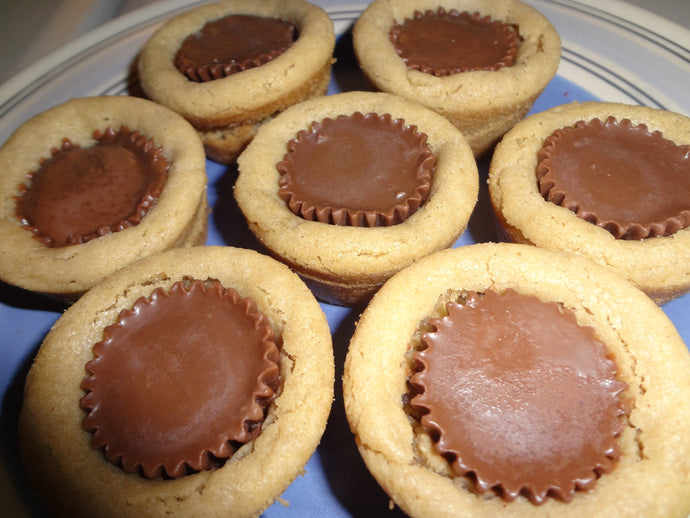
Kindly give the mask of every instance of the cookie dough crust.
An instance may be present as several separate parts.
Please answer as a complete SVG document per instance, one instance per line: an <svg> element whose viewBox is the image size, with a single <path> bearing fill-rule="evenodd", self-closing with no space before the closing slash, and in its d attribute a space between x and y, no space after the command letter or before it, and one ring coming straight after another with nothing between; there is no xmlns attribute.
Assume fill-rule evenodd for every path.
<svg viewBox="0 0 690 518"><path fill-rule="evenodd" d="M489 172L489 190L491 201L501 226L511 240L544 248L577 253L609 267L628 279L660 304L668 301L690 290L690 228L682 229L671 236L634 240L615 239L608 231L582 219L569 210L544 200L539 191L536 178L537 153L547 137L557 129L573 125L580 120L588 121L595 118L605 121L608 116L614 116L617 120L628 119L635 125L645 124L650 131L661 131L665 137L679 145L690 145L690 119L680 114L652 108L614 103L586 102L562 105L529 117L514 127L503 139L494 152Z"/></svg>
<svg viewBox="0 0 690 518"><path fill-rule="evenodd" d="M44 341L27 378L24 404L20 419L20 438L26 464L32 478L44 499L67 516L155 517L167 516L256 517L277 498L300 472L316 448L325 428L333 397L334 364L330 333L326 319L317 302L300 279L279 262L253 251L226 247L198 247L175 250L142 260L120 271L86 294L61 317ZM260 436L240 449L223 467L213 471L205 471L172 480L149 480L126 472L108 462L101 453L90 447L90 434L80 428L84 413L77 404L83 393L80 384L85 374L84 365L92 356L91 346L101 339L103 329L115 320L122 309L131 307L140 296L147 296L157 287L169 288L174 282L190 277L200 279L214 278L256 302L259 309L269 318L282 345L281 364L282 385L278 396L272 405Z"/></svg>
<svg viewBox="0 0 690 518"><path fill-rule="evenodd" d="M490 2L475 0L375 0L362 14L355 24L353 31L353 43L356 56L363 71L376 88L423 104L451 120L462 132L477 156L487 152L505 132L526 115L537 97L555 75L560 61L561 48L560 37L552 25L540 12L518 0L499 0ZM519 31L520 40L515 63L509 67L502 67L495 71L470 71L439 78L416 70L410 70L398 55L388 35L394 23L402 23L417 11L436 10L440 7L450 10L476 12L514 26Z"/></svg>
<svg viewBox="0 0 690 518"><path fill-rule="evenodd" d="M70 299L75 298L116 270L137 259L174 247L199 245L205 242L207 218L205 158L202 144L196 132L184 119L170 110L147 100L129 97L113 96L73 99L37 115L20 126L0 149L0 160L3 170L0 180L0 278L6 282L27 289ZM81 244L51 249L32 237L15 216L15 196L28 173L38 168L40 160L51 156L51 148L60 148L64 137L83 147L94 145L93 131L103 131L110 126L117 129L123 125L152 139L155 145L163 148L163 154L170 164L169 177L157 203L138 225Z"/></svg>
<svg viewBox="0 0 690 518"><path fill-rule="evenodd" d="M322 77L329 77L335 40L333 24L324 10L303 0L227 0L201 6L170 20L157 30L144 46L139 57L138 66L141 84L147 96L181 114L197 128L205 129L257 122L311 95L324 93ZM244 14L279 18L296 24L299 36L292 46L275 59L258 67L212 81L196 82L189 80L173 66L175 54L186 37L198 31L208 22L231 14Z"/></svg>
<svg viewBox="0 0 690 518"><path fill-rule="evenodd" d="M262 127L253 141L238 159L239 174L234 193L252 231L271 252L299 273L323 300L344 304L356 304L368 298L392 274L423 256L451 245L464 231L478 197L478 172L471 150L457 129L441 116L422 106L385 93L349 92L310 100L290 108ZM299 131L310 128L312 122L356 112L390 114L395 119L400 118L428 136L427 142L437 159L428 200L421 208L401 224L374 228L339 226L306 220L294 214L278 195L279 173L275 165L282 160L287 150L287 144Z"/></svg>
<svg viewBox="0 0 690 518"><path fill-rule="evenodd" d="M362 315L348 350L343 384L346 413L360 451L370 471L395 502L410 516L521 517L641 516L685 518L690 512L690 440L686 432L690 424L690 354L670 321L648 297L609 270L583 258L523 245L502 243L472 245L432 254L402 271L383 286ZM406 354L419 326L452 291L493 289L499 291L509 288L561 304L574 312L581 325L592 326L617 361L620 378L630 386L623 396L628 398L632 410L619 441L623 454L614 471L600 478L592 492L578 492L568 505L553 499L538 507L522 497L509 504L497 497L479 496L464 488L462 480L451 477L439 456L432 452L429 437L415 427L403 408L403 396L406 392Z"/></svg>

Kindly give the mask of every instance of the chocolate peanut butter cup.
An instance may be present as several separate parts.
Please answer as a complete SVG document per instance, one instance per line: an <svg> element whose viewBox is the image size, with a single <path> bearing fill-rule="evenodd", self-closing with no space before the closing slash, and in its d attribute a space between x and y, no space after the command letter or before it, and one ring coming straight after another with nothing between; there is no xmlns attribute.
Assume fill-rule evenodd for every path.
<svg viewBox="0 0 690 518"><path fill-rule="evenodd" d="M423 332L412 362L416 371L410 378L411 408L433 439L435 449L450 463L455 474L469 477L477 492L493 491L510 503L521 494L538 506L551 497L564 502L572 501L575 491L592 489L601 475L611 472L621 452L616 440L625 426L621 418L629 411L621 395L628 385L616 379L617 367L608 355L605 345L598 341L592 328L580 326L572 312L563 310L554 302L547 303L509 289L500 294L490 289L484 293L468 292L462 301L452 300L446 303L444 314L428 321L432 331Z"/></svg>
<svg viewBox="0 0 690 518"><path fill-rule="evenodd" d="M116 232L138 224L155 204L165 185L170 165L163 156L162 150L144 135L123 126L116 131L110 126L103 132L96 130L94 134L95 146L81 147L65 138L60 149L54 148L49 158L42 160L39 168L28 175L27 181L19 186L19 194L16 198L16 214L26 229L32 232L39 241L52 248L84 243L111 232Z"/></svg>
<svg viewBox="0 0 690 518"><path fill-rule="evenodd" d="M483 16L479 13L459 12L455 8L448 11L440 6L437 10L415 11L414 16L405 20L402 24L395 23L391 29L390 36L398 54L410 69L417 70L440 77L463 72L479 70L494 71L505 66L511 66L515 61L519 41L514 27L498 20L492 20L490 16Z"/></svg>
<svg viewBox="0 0 690 518"><path fill-rule="evenodd" d="M295 25L289 22L269 17L237 14L225 16L208 22L198 31L185 39L175 55L175 65L179 71L192 81L203 82L221 78L265 64L278 56L291 46L297 36Z"/></svg>
<svg viewBox="0 0 690 518"><path fill-rule="evenodd" d="M664 137L661 131L650 132L645 124L633 125L629 119L618 120L611 116L603 122L597 118L559 129L546 139L538 155L539 161L536 170L540 191L546 200L570 209L580 217L607 230L617 238L631 240L670 235L690 225L690 145L677 145Z"/></svg>
<svg viewBox="0 0 690 518"><path fill-rule="evenodd" d="M426 143L428 137L401 119L393 119L390 114L363 113L357 112L348 116L344 115L312 122L310 130L302 130L288 144L288 151L277 167L280 174L279 194L294 213L308 220L331 224L368 227L396 225L407 219L425 202L430 189L432 172L436 161L433 153Z"/></svg>
<svg viewBox="0 0 690 518"><path fill-rule="evenodd" d="M279 383L279 352L271 325L252 299L240 297L234 289L224 287L218 280L190 280L176 282L168 291L157 287L148 298L141 297L132 308L121 311L117 322L103 329L103 340L93 346L94 358L85 365L89 376L82 381L82 387L87 393L80 401L80 405L87 413L82 426L92 433L91 446L103 451L107 459L130 473L138 473L147 478L168 477L177 478L189 473L213 468L232 456L237 447L255 438L260 432L266 409L273 399Z"/></svg>

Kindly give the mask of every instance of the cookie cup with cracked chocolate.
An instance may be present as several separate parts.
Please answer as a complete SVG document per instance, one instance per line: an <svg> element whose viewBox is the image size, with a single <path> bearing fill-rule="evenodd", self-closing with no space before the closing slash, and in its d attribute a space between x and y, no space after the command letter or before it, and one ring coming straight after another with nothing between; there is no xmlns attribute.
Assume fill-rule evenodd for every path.
<svg viewBox="0 0 690 518"><path fill-rule="evenodd" d="M324 10L303 0L225 0L198 7L170 20L157 30L145 44L138 59L139 76L142 87L149 98L170 108L184 116L199 131L209 158L220 163L231 163L252 138L260 124L291 105L311 97L325 94L328 87L335 43L333 24ZM234 15L279 19L294 25L297 38L283 52L262 64L241 70L213 80L193 81L176 67L175 60L179 49L187 38L198 33L209 23Z"/></svg>
<svg viewBox="0 0 690 518"><path fill-rule="evenodd" d="M461 130L477 157L492 148L504 133L525 116L538 96L555 75L560 61L561 46L559 35L551 24L540 12L518 0L504 0L489 2L474 0L376 0L369 5L356 22L353 31L353 44L357 59L365 75L376 88L421 103L445 116ZM409 67L398 53L389 35L394 26L414 18L415 12L436 11L440 8L449 11L476 13L511 27L517 32L518 45L513 64L490 70L471 70L438 76Z"/></svg>
<svg viewBox="0 0 690 518"><path fill-rule="evenodd" d="M73 99L37 115L20 126L0 148L0 160L4 173L0 179L0 278L7 283L67 300L73 300L118 269L140 258L172 248L200 245L206 241L207 217L205 158L200 139L190 124L177 114L151 101L128 97L114 96ZM125 127L151 141L150 146L159 150L168 167L167 178L159 195L139 222L122 229L105 233L80 243L63 246L49 246L34 236L17 215L17 199L22 185L31 186L29 174L38 170L42 162L51 158L51 149L61 150L64 139L85 150L96 146L95 132L118 131ZM118 159L103 158L107 166L102 175L111 178L107 196L117 198L119 189L112 180L118 169ZM92 203L75 197L75 207L86 207L83 218L98 221L101 202ZM84 165L83 183L74 182L87 192L99 180L87 180L95 173ZM59 214L54 215L58 222L65 218ZM69 212L74 207L57 208Z"/></svg>
<svg viewBox="0 0 690 518"><path fill-rule="evenodd" d="M32 481L51 508L66 516L142 517L147 516L257 516L277 498L301 471L317 446L325 427L333 396L334 368L330 334L326 319L317 302L301 280L284 265L254 251L225 247L198 247L170 251L144 259L118 272L90 291L65 312L45 339L28 374L19 428L24 459ZM104 329L116 322L121 311L132 307L140 297L150 297L158 287L167 292L175 283L193 280L218 280L224 288L234 290L243 298L251 298L272 327L280 353L279 365L280 381L275 398L269 407L259 435L236 450L229 459L212 469L204 469L175 478L161 477L145 478L108 461L103 452L91 446L92 435L81 426L86 414L80 407L80 399L86 394L81 385L87 375L85 366L94 356L93 346L104 339ZM211 379L217 378L219 362L208 363L207 356L195 358L191 355L183 365L205 366ZM184 394L185 379L199 379L204 373L196 373L178 381L172 391ZM184 367L173 364L172 371L179 372ZM208 426L203 424L194 429L195 434Z"/></svg>
<svg viewBox="0 0 690 518"><path fill-rule="evenodd" d="M668 318L647 296L614 273L582 257L517 244L495 243L464 246L432 254L396 274L378 291L362 315L348 349L343 380L346 413L361 454L371 472L397 505L411 516L555 516L574 517L595 515L685 517L690 510L690 496L685 489L690 481L690 442L685 431L690 424L690 382L686 374L690 361L687 348ZM616 442L621 454L610 471L600 475L591 489L574 492L568 504L550 494L541 505L535 505L522 494L509 502L491 490L478 492L475 478L456 475L447 459L436 452L432 438L408 410L409 380L414 371L410 354L421 333L429 330L428 322L446 302L472 292L485 293L490 290L501 294L509 290L556 305L574 316L579 326L592 329L617 367L617 379L628 386L621 395L629 410L626 416L620 418L623 425ZM528 424L525 443L503 424L521 415L532 424L529 407L515 407L515 414L501 416L502 404L479 415L496 422L495 434L486 429L479 436L492 440L498 434L517 446L535 441ZM581 422L565 424L582 409L555 405L560 418L546 422L568 436L568 426L586 431ZM528 456L540 454L554 462L551 449L527 448ZM519 355L510 362L510 368L524 362ZM553 373L570 370L564 361ZM478 369L469 381L484 379ZM512 381L509 372L503 381ZM565 391L562 401L571 396ZM520 389L513 394L522 397Z"/></svg>
<svg viewBox="0 0 690 518"><path fill-rule="evenodd" d="M582 255L611 268L641 289L660 305L690 290L690 227L681 228L670 234L640 239L620 239L605 228L579 216L571 209L546 200L540 191L537 179L538 154L546 139L562 128L574 127L579 121L589 123L595 119L603 122L613 116L618 123L628 119L633 126L645 125L649 134L658 131L684 154L682 147L690 145L690 120L683 115L658 109L614 103L587 102L563 105L529 117L514 127L496 148L490 167L489 182L489 193L499 226L509 240ZM687 189L688 158L677 161L685 175L678 177L677 189ZM639 154L640 161L632 166L638 168L655 155L653 151L648 155ZM662 154L649 162L650 166L670 158L665 151L655 151ZM644 181L640 186L640 195L644 194L645 184L652 176L639 169ZM617 197L626 196L623 190L618 190ZM615 156L610 147L605 154ZM661 183L650 186L657 190ZM686 201L685 213L690 209ZM639 202L633 202L632 210Z"/></svg>
<svg viewBox="0 0 690 518"><path fill-rule="evenodd" d="M319 299L336 304L353 305L363 303L395 272L427 254L452 245L464 231L477 199L478 191L478 172L472 153L460 132L442 116L420 105L389 94L366 92L349 92L303 102L289 109L264 126L238 160L239 174L234 194L251 230L269 251L302 276ZM387 114L426 135L426 143L436 159L427 200L411 215L400 223L387 226L348 226L308 220L293 212L279 194L280 174L276 165L285 158L289 143L301 131L310 129L312 122L357 113Z"/></svg>

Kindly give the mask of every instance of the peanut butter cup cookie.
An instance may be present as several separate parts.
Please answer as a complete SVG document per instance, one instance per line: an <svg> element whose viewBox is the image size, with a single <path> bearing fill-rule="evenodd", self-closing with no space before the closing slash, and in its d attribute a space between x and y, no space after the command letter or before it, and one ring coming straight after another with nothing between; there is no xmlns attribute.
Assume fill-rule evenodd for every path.
<svg viewBox="0 0 690 518"><path fill-rule="evenodd" d="M257 517L289 486L314 452L323 433L333 397L334 370L330 331L324 314L304 283L284 265L254 251L225 247L194 247L165 252L131 264L92 289L65 312L45 339L28 374L19 430L23 455L32 482L50 508L62 516L152 517L157 516Z"/></svg>
<svg viewBox="0 0 690 518"><path fill-rule="evenodd" d="M235 188L235 197L253 232L269 251L300 274L320 299L337 304L354 305L365 301L395 272L427 254L452 245L464 231L477 199L478 175L472 152L459 131L443 117L425 107L386 93L350 92L311 100L292 107L261 128L255 139L238 159L239 175Z"/></svg>
<svg viewBox="0 0 690 518"><path fill-rule="evenodd" d="M191 125L177 114L148 100L115 96L74 99L35 116L20 126L0 149L0 160L4 173L0 181L0 279L22 288L72 300L116 270L138 259L170 248L203 244L206 238L207 216L205 158L201 141Z"/></svg>
<svg viewBox="0 0 690 518"><path fill-rule="evenodd" d="M690 424L690 353L668 318L645 294L610 270L582 257L520 244L492 243L466 246L431 254L393 276L377 293L360 318L347 355L343 381L346 413L360 452L371 472L397 505L411 516L544 517L617 516L686 517L690 511L690 439L685 431Z"/></svg>
<svg viewBox="0 0 690 518"><path fill-rule="evenodd" d="M690 119L680 114L651 108L613 103L590 102L556 107L525 119L506 135L495 151L490 168L489 192L500 226L510 240L542 247L580 254L609 267L632 282L660 304L690 291Z"/></svg>
<svg viewBox="0 0 690 518"><path fill-rule="evenodd" d="M540 12L518 0L505 0L490 2L470 0L374 0L356 21L353 31L353 44L358 61L366 76L377 89L419 102L445 116L462 131L476 156L482 155L492 147L508 129L525 116L538 96L556 73L560 59L560 39L555 29Z"/></svg>
<svg viewBox="0 0 690 518"><path fill-rule="evenodd" d="M260 124L291 105L311 97L325 94L328 88L335 38L332 22L322 9L303 0L225 0L196 8L169 21L156 31L143 47L138 62L140 82L147 96L183 115L200 132L209 159L223 163L231 163L252 138Z"/></svg>

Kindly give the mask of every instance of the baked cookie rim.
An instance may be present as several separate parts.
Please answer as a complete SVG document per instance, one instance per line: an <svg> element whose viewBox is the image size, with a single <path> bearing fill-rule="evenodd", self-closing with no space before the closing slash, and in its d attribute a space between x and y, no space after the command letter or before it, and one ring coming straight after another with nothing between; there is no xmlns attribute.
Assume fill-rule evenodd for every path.
<svg viewBox="0 0 690 518"><path fill-rule="evenodd" d="M604 121L610 115L619 120L628 119L635 125L645 124L650 132L658 130L668 139L679 145L690 145L690 119L680 114L655 108L619 103L589 101L561 105L533 115L520 122L506 134L495 150L489 170L489 192L491 200L501 224L505 224L509 230L518 231L526 241L539 247L569 251L577 251L595 261L612 267L650 295L664 292L668 289L687 289L690 285L690 228L685 228L671 235L637 240L615 239L608 231L580 218L568 209L544 200L539 191L536 179L537 154L545 138L559 128L573 125L580 120L588 121L594 118ZM551 230L546 238L542 234L544 228Z"/></svg>
<svg viewBox="0 0 690 518"><path fill-rule="evenodd" d="M118 272L87 293L68 310L46 337L28 377L25 403L20 420L20 430L50 449L55 481L68 487L87 469L93 476L78 483L77 494L90 499L75 499L96 509L112 499L112 488L118 487L120 508L111 510L116 515L131 505L135 515L155 516L162 501L171 510L188 515L206 499L222 497L228 506L232 501L237 516L260 514L296 477L315 449L325 428L333 397L334 368L330 333L326 319L318 304L298 277L278 262L251 250L216 246L204 246L165 252L142 260ZM101 331L116 319L119 311L160 286L168 289L174 282L188 278L218 278L224 285L234 287L242 297L250 296L271 322L282 343L281 392L272 405L262 434L242 448L222 467L214 471L204 471L173 480L150 480L130 474L108 462L101 453L91 448L90 435L80 427L85 413L78 407L85 362L92 357L91 347L99 340ZM244 494L246 481L252 477L269 490L270 495ZM314 411L310 420L299 414L309 404ZM87 329L77 341L72 331L82 325ZM53 412L40 412L47 399L51 400ZM66 354L70 355L70 365L59 361ZM289 445L280 444L279 437L287 438ZM297 427L304 432L295 440ZM48 398L40 394L44 389L51 394ZM92 486L94 476L101 484ZM28 457L43 455L32 451ZM223 517L228 508L221 505ZM52 434L61 441L50 441Z"/></svg>
<svg viewBox="0 0 690 518"><path fill-rule="evenodd" d="M499 2L482 2L475 0L424 0L420 1L394 0L389 2L377 1L369 5L355 23L353 31L353 44L358 61L369 78L381 89L414 100L423 92L424 104L442 113L496 109L530 101L555 76L560 60L561 48L560 37L553 26L544 15L535 9L517 0L503 0ZM438 77L415 70L409 70L388 38L388 33L394 22L402 23L416 11L435 10L439 7L472 12L477 11L494 19L519 26L521 36L515 63L510 67L502 67L495 71L475 71Z"/></svg>
<svg viewBox="0 0 690 518"><path fill-rule="evenodd" d="M675 396L660 406L659 401L667 392L674 394L690 391L690 382L684 374L690 365L690 356L685 345L670 321L656 305L638 289L603 267L580 257L523 245L503 243L486 243L447 250L430 255L392 277L375 296L361 317L348 351L343 382L346 412L361 454L374 475L403 510L414 516L423 515L424 502L441 515L495 516L499 515L528 516L577 516L600 511L596 502L604 492L606 500L602 508L615 513L622 498L634 487L644 487L642 500L648 511L657 511L659 516L685 516L690 509L690 494L671 503L664 500L690 481L690 462L682 455L690 453L690 440L679 446L678 438L690 424L690 414L678 412ZM501 290L506 288L558 302L575 311L578 321L596 328L599 336L616 358L621 376L631 386L625 394L634 393L631 421L640 433L635 437L635 428L625 428L626 442L644 445L643 458L635 458L636 452L624 451L624 456L613 472L599 479L593 492L576 493L575 499L567 505L551 499L538 508L523 498L507 504L499 498L485 500L455 484L450 478L425 468L417 458L413 445L415 434L409 418L403 409L402 397L407 391L404 355L420 322L431 314L448 289L463 291ZM650 463L667 477L650 492L648 485ZM575 289L559 295L567 279ZM553 264L554 268L530 269L529 265ZM675 489L666 485L671 477L679 477ZM667 349L647 348L649 342L663 344ZM645 323L639 320L640 313L652 315ZM657 499L671 506L663 509ZM638 485L630 485L631 476Z"/></svg>
<svg viewBox="0 0 690 518"><path fill-rule="evenodd" d="M238 159L239 174L235 187L235 197L251 228L270 250L288 261L331 278L355 279L361 276L387 275L423 255L452 244L465 229L477 200L479 185L477 167L470 149L458 130L443 117L420 105L386 93L348 92L310 100L291 107L261 127L253 141ZM428 199L411 217L397 225L373 228L338 226L306 220L294 214L278 195L279 174L275 166L287 151L287 142L301 130L310 128L312 121L340 115L349 115L357 111L364 112L390 113L392 117L405 119L405 125L417 125L417 131L427 134L427 142L437 159ZM438 236L429 236L429 229L438 232ZM304 248L308 244L314 251Z"/></svg>
<svg viewBox="0 0 690 518"><path fill-rule="evenodd" d="M0 160L7 165L0 181L0 233L3 237L0 247L0 277L9 281L15 277L12 266L30 260L34 269L68 263L74 271L59 273L63 268L53 268L48 282L30 277L24 279L22 287L37 291L57 292L78 290L80 284L89 285L98 279L81 278L89 265L102 264L108 273L141 256L164 250L184 237L189 225L199 210L205 211L206 177L203 147L198 136L189 123L172 111L151 101L126 96L96 96L72 99L38 114L23 123L0 148ZM48 158L52 147L59 148L63 138L70 138L74 143L85 146L94 144L93 131L123 125L153 139L155 145L163 147L163 156L171 163L167 181L156 204L138 225L102 236L83 244L54 248L47 247L32 237L15 216L14 194L29 172L36 169L41 158Z"/></svg>
<svg viewBox="0 0 690 518"><path fill-rule="evenodd" d="M149 97L169 107L197 125L205 127L219 127L245 119L263 106L273 104L297 90L319 70L331 63L335 37L332 20L322 8L302 0L266 0L260 3L250 0L223 0L211 4L203 5L167 21L145 42L138 59L138 69L141 84ZM286 51L268 63L221 79L198 83L187 79L174 65L174 55L184 39L202 27L206 22L231 14L243 14L282 17L297 25L300 37Z"/></svg>

